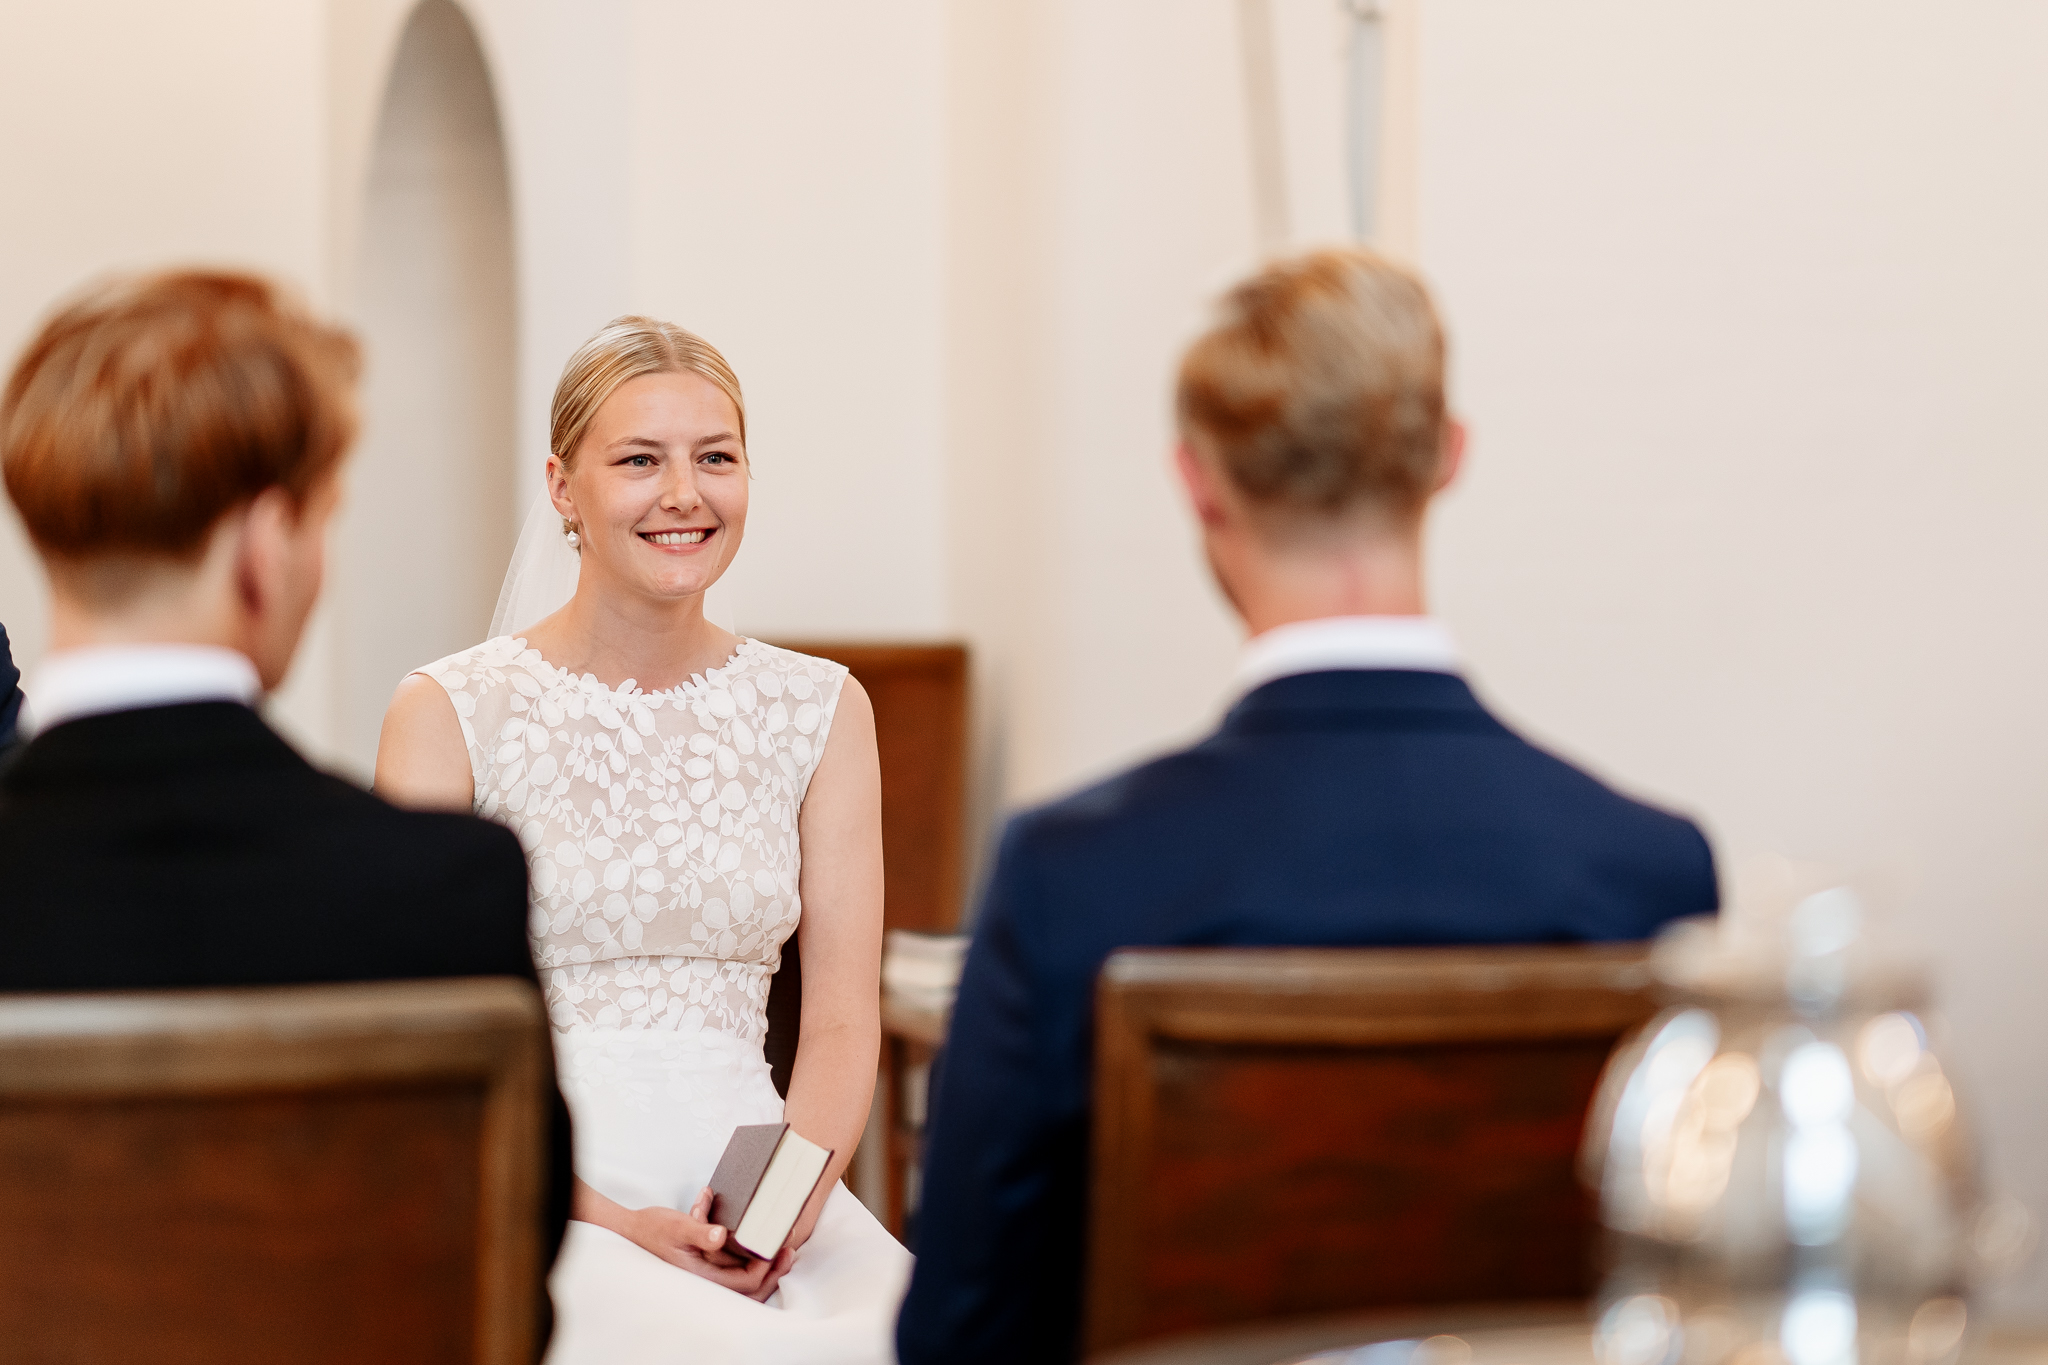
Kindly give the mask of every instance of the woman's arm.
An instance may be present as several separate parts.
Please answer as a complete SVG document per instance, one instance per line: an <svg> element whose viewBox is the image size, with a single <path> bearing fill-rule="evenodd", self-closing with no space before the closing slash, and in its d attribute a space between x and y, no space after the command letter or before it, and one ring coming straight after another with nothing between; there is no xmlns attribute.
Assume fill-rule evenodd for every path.
<svg viewBox="0 0 2048 1365"><path fill-rule="evenodd" d="M843 684L824 753L813 775L799 815L801 916L798 933L803 968L801 1024L784 1119L803 1136L835 1151L825 1177L792 1231L788 1245L799 1246L810 1236L831 1188L843 1174L864 1129L873 1095L880 1041L879 994L883 899L879 768L872 706L864 690L850 676Z"/></svg>
<svg viewBox="0 0 2048 1365"><path fill-rule="evenodd" d="M474 804L474 782L460 720L445 690L430 677L413 673L401 681L384 718L375 767L374 790L393 804L420 809L441 809L470 812Z"/></svg>

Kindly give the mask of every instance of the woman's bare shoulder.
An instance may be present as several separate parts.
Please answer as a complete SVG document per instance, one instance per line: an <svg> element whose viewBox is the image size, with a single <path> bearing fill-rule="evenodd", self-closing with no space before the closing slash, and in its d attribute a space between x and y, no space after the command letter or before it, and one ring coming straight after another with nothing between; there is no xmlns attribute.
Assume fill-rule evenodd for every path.
<svg viewBox="0 0 2048 1365"><path fill-rule="evenodd" d="M413 673L401 680L388 707L381 731L374 777L374 790L395 804L419 808L471 810L474 799L474 781L462 722L450 693L441 683L423 673Z"/></svg>

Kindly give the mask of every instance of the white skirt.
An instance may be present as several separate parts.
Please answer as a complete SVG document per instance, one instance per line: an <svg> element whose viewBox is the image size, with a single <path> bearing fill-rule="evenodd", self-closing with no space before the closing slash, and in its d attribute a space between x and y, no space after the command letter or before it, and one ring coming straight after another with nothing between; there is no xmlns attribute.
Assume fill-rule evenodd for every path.
<svg viewBox="0 0 2048 1365"><path fill-rule="evenodd" d="M884 1365L893 1360L893 1328L912 1258L842 1184L834 1186L815 1229L775 1294L764 1305L665 1262L624 1238L591 1224L572 1221L550 1282L557 1317L548 1365L637 1365L641 1362L700 1362L706 1365ZM735 1125L780 1122L783 1112L759 1046L721 1034L577 1027L556 1036L562 1086L575 1123L575 1168L586 1184L631 1209L654 1205L686 1210L707 1182Z"/></svg>

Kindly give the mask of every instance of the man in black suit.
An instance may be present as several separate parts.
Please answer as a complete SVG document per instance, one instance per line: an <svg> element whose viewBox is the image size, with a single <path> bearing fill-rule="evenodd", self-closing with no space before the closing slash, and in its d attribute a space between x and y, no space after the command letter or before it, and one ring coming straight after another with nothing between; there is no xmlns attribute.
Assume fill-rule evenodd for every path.
<svg viewBox="0 0 2048 1365"><path fill-rule="evenodd" d="M48 570L53 596L51 651L31 680L22 744L0 774L0 990L49 991L206 987L497 975L537 982L528 947L526 860L508 829L466 815L405 812L306 763L253 709L284 678L320 586L325 528L338 498L338 471L353 435L354 340L295 309L260 279L185 272L104 288L57 314L26 350L0 401L0 470ZM561 1242L571 1188L569 1114L554 1094L542 1273Z"/></svg>
<svg viewBox="0 0 2048 1365"><path fill-rule="evenodd" d="M1252 636L1237 668L1235 702L1212 737L1010 822L983 902L933 1096L913 1277L896 1333L903 1365L1066 1361L1077 1355L1083 1276L1094 980L1111 950L1132 945L1449 945L1641 939L1672 917L1712 911L1718 899L1710 848L1691 822L1631 801L1516 735L1484 709L1463 679L1448 631L1423 613L1423 509L1458 468L1463 435L1444 409L1442 331L1420 281L1372 254L1328 251L1275 266L1232 291L1218 325L1189 350L1180 377L1181 470L1216 579Z"/></svg>

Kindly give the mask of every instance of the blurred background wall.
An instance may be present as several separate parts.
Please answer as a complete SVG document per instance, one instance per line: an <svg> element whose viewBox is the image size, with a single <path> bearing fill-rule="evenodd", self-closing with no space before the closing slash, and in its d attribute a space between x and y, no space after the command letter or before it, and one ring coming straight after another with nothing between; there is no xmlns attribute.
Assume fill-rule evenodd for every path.
<svg viewBox="0 0 2048 1365"><path fill-rule="evenodd" d="M399 672L482 636L505 549L540 479L548 392L570 348L624 310L674 317L724 347L747 385L757 478L748 546L717 607L749 635L969 639L978 658L977 826L1211 724L1236 637L1206 580L1167 473L1171 367L1217 289L1256 262L1272 206L1254 200L1240 6L1230 0L897 0L746 5L699 0L251 0L0 7L0 347L12 354L53 300L104 270L197 260L250 264L286 277L371 339L367 424L326 608L276 714L315 754L360 773ZM1441 508L1431 549L1438 596L1485 695L1531 734L1625 786L1699 815L1728 867L1773 849L1862 871L1934 957L1999 1179L2048 1212L2048 1007L2032 976L2048 956L2048 716L2034 697L2044 666L2048 416L2033 387L2048 365L2048 165L2048 11L2026 0L1645 6L1624 0L1401 0L1386 7L1376 237L1430 275L1450 320L1456 400L1474 431L1467 476ZM1270 0L1286 243L1342 238L1345 23L1334 0ZM0 521L0 614L32 662L46 637L41 584L10 515ZM2008 1312L2048 1320L2048 1279L2038 1272L2007 1295Z"/></svg>

